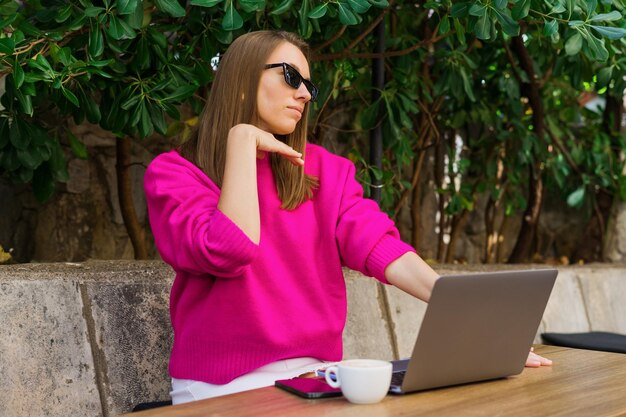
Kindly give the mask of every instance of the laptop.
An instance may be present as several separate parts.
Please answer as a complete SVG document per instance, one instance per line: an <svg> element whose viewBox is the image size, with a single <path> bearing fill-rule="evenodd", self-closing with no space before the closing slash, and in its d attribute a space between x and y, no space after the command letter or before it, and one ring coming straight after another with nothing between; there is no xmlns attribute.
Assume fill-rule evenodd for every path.
<svg viewBox="0 0 626 417"><path fill-rule="evenodd" d="M442 276L436 282L416 340L411 358L393 362L393 374L390 392L398 394L506 377L521 373L538 329L558 272L555 268L538 270L509 271L463 275Z"/></svg>

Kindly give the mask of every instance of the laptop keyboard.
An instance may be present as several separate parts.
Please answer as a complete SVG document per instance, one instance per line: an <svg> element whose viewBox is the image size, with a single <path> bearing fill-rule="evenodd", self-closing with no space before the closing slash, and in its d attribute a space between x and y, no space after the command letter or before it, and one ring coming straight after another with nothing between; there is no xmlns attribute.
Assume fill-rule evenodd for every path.
<svg viewBox="0 0 626 417"><path fill-rule="evenodd" d="M406 373L406 371L397 371L399 372L395 372L392 374L391 385L394 386L401 386Z"/></svg>

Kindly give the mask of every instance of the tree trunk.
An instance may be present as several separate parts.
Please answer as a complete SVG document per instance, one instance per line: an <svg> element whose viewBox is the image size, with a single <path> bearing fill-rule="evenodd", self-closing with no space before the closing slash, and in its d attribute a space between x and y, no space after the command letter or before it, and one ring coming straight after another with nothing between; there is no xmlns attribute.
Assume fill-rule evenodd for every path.
<svg viewBox="0 0 626 417"><path fill-rule="evenodd" d="M496 250L495 263L503 263L505 260L504 249L504 238L506 235L512 217L504 215L498 231L498 237L497 241Z"/></svg>
<svg viewBox="0 0 626 417"><path fill-rule="evenodd" d="M411 216L412 228L412 237L411 241L414 248L419 252L420 250L420 235L421 211L421 188L420 175L426 151L422 151L414 168L415 170L413 178L416 181L412 181L413 185L412 190Z"/></svg>
<svg viewBox="0 0 626 417"><path fill-rule="evenodd" d="M592 216L585 227L581 240L572 255L572 262L580 260L587 262L601 261L605 258L604 253L606 233L606 227L611 213L611 209L614 203L615 196L601 189L595 192L594 211L594 216ZM609 90L605 93L606 105L603 114L602 126L604 131L611 139L611 146L615 154L619 155L621 151L619 140L619 136L621 129L621 122L623 114L623 106L621 97L617 97L613 95L613 91Z"/></svg>
<svg viewBox="0 0 626 417"><path fill-rule="evenodd" d="M494 263L496 258L496 252L498 236L495 223L497 206L495 201L490 197L486 205L484 213L484 219L486 240L485 251L483 255L483 263L490 264Z"/></svg>
<svg viewBox="0 0 626 417"><path fill-rule="evenodd" d="M446 263L452 263L454 260L456 245L467 222L468 221L470 212L464 209L461 213L453 217L451 223L450 240L447 246Z"/></svg>
<svg viewBox="0 0 626 417"><path fill-rule="evenodd" d="M529 167L529 191L528 204L523 216L522 226L519 233L515 246L508 260L509 263L521 263L528 262L531 258L533 247L534 239L538 222L542 202L543 190L543 183L541 179L541 174L538 167Z"/></svg>
<svg viewBox="0 0 626 417"><path fill-rule="evenodd" d="M130 169L131 165L131 142L129 138L125 136L122 138L118 138L116 142L116 166L118 193L120 208L125 227L133 245L135 259L139 260L148 258L146 241L144 231L138 220L133 200Z"/></svg>
<svg viewBox="0 0 626 417"><path fill-rule="evenodd" d="M541 168L541 164L537 162L529 168L528 187L528 204L523 216L522 225L515 246L509 259L509 263L520 263L530 261L533 249L533 244L543 199L543 188ZM529 82L521 84L521 93L528 98L532 111L532 123L538 141L544 141L545 127L544 112L540 89L534 69L534 63L525 46L521 36L512 37L512 49L515 53L523 70L526 72Z"/></svg>
<svg viewBox="0 0 626 417"><path fill-rule="evenodd" d="M446 231L445 197L444 193L438 193L438 200L439 226L439 232L437 250L437 260L440 262L444 262L445 256L445 246L444 238ZM443 187L443 183L445 172L445 164L444 160L445 150L445 145L442 139L435 148L434 175L435 182L437 189L441 190Z"/></svg>

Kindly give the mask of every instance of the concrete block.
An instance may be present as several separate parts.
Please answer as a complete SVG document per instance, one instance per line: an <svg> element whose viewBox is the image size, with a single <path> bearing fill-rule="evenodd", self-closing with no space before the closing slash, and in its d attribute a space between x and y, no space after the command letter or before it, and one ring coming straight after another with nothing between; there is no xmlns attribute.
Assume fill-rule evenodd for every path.
<svg viewBox="0 0 626 417"><path fill-rule="evenodd" d="M542 332L560 332L564 333L575 332L586 332L590 330L589 322L578 277L583 272L576 269L567 269L560 269L551 295L549 300L535 342L542 343L538 335Z"/></svg>
<svg viewBox="0 0 626 417"><path fill-rule="evenodd" d="M99 282L90 282L85 284L87 290L95 333L95 347L101 360L96 365L101 367L103 399L107 404L108 415L112 416L128 412L137 404L143 402L169 399L170 381L167 370L168 361L172 343L172 332L168 310L169 288L162 281L133 283L132 273L125 283L114 282L106 284Z"/></svg>
<svg viewBox="0 0 626 417"><path fill-rule="evenodd" d="M411 356L415 342L418 333L427 307L426 303L392 286L385 287L389 304L391 321L399 358L406 358Z"/></svg>
<svg viewBox="0 0 626 417"><path fill-rule="evenodd" d="M611 262L626 262L626 233L623 232L626 230L626 202L615 202L612 207L610 217L608 222L604 244L604 255L607 260Z"/></svg>
<svg viewBox="0 0 626 417"><path fill-rule="evenodd" d="M102 409L95 377L95 371L88 338L88 332L83 319L83 305L78 285L73 282L64 281L62 276L48 276L41 279L22 279L12 276L16 268L0 271L0 313L3 323L0 327L0 416L7 417L54 416L102 416Z"/></svg>
<svg viewBox="0 0 626 417"><path fill-rule="evenodd" d="M394 359L393 350L390 337L389 329L387 325L387 314L381 301L379 283L375 279L365 277L357 272L344 269L348 294L348 313L346 327L343 334L343 344L344 358L366 358L388 360Z"/></svg>
<svg viewBox="0 0 626 417"><path fill-rule="evenodd" d="M142 262L117 260L80 263L34 264L0 266L0 314L5 324L0 330L0 417L45 416L111 417L127 411L138 402L167 399L170 381L166 371L172 334L169 320L168 299L174 272L160 261ZM409 356L425 310L425 304L390 286L385 286L354 271L344 270L348 294L348 316L344 339L344 358L363 357L386 359ZM626 333L626 267L613 265L587 265L583 267L562 267L539 331L570 332L604 330ZM493 266L441 265L436 268L442 275L534 267L538 266Z"/></svg>
<svg viewBox="0 0 626 417"><path fill-rule="evenodd" d="M596 331L606 331L626 334L626 273L624 269L615 269L602 266L593 268L584 274L580 274L579 279L583 293L591 330Z"/></svg>

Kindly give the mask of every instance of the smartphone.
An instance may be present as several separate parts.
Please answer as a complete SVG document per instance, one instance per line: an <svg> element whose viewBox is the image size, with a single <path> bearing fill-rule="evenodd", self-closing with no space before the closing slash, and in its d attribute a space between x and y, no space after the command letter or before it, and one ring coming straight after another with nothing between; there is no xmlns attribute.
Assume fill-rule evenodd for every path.
<svg viewBox="0 0 626 417"><path fill-rule="evenodd" d="M275 386L304 398L313 399L342 396L341 388L334 388L327 384L323 378L309 378L297 377L295 378L275 381Z"/></svg>

